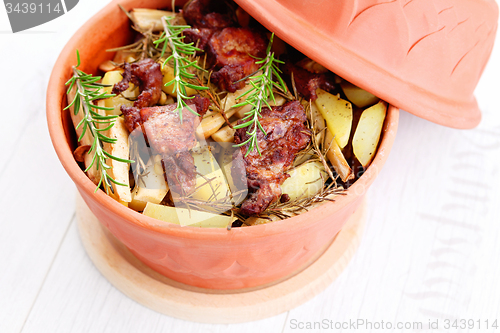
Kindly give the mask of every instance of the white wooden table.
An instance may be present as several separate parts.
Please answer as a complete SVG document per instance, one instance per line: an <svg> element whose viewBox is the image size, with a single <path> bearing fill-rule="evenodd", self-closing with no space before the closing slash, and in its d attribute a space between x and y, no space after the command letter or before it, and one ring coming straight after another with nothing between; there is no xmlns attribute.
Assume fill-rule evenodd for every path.
<svg viewBox="0 0 500 333"><path fill-rule="evenodd" d="M265 320L236 325L209 325L183 321L155 313L124 296L102 277L87 256L80 241L75 224L75 187L60 165L51 145L45 121L45 93L51 69L62 47L79 26L107 2L97 0L82 0L76 8L56 20L23 33L11 34L4 7L0 5L0 88L1 104L0 141L2 148L0 160L0 332L293 332L303 327L305 331L374 332L413 332L419 329L398 329L397 326L422 323L424 332L430 321L439 320L441 332L500 332L500 186L500 107L497 101L500 94L500 39L476 91L484 119L478 128L468 131L445 128L402 112L397 139L386 166L368 193L368 221L361 247L341 277L317 297L296 309ZM447 320L473 319L474 329L444 329ZM305 329L319 321L323 328ZM360 323L362 319L367 324L356 327L350 323ZM492 328L495 319L499 323L498 331ZM343 329L335 330L335 325L344 325Z"/></svg>

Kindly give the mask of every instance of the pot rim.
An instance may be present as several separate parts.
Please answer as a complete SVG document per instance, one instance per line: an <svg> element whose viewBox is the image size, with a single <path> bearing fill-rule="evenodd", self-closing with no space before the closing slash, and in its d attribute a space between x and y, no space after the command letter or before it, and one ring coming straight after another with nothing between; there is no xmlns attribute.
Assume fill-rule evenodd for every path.
<svg viewBox="0 0 500 333"><path fill-rule="evenodd" d="M229 235L233 239L253 237L266 237L296 229L305 228L319 218L324 218L337 212L350 204L358 197L364 195L366 191L373 182L387 159L395 139L399 116L399 109L389 104L384 125L383 132L376 155L368 168L362 176L341 195L335 198L335 202L326 202L308 212L280 221L255 226L231 229L183 227L179 225L158 220L139 213L130 208L124 206L100 190L94 193L96 186L87 176L75 161L63 128L62 110L66 104L66 89L64 84L70 77L70 64L76 64L75 50L80 41L84 39L93 28L95 24L106 17L108 13L116 9L116 2L112 1L91 18L75 33L64 47L56 61L49 80L46 98L46 109L49 132L56 153L64 168L79 190L90 196L94 196L101 207L122 218L125 223L131 223L155 233L178 237L196 239L207 238L216 240ZM125 7L135 0L121 2Z"/></svg>

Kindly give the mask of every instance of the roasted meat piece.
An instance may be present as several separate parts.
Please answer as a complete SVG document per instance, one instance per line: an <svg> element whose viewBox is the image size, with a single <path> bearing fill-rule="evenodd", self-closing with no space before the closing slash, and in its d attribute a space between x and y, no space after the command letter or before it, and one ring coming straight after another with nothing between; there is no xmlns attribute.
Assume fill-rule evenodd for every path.
<svg viewBox="0 0 500 333"><path fill-rule="evenodd" d="M219 7L224 3L208 0L194 0L187 4L183 12L185 20L194 28L184 30L185 42L193 42L208 54L208 65L213 71L210 79L222 90L233 92L244 87L245 82L240 80L250 75L258 70L259 66L255 64L255 57L264 58L267 45L267 39L264 33L245 27L239 27L231 14L227 10L227 6Z"/></svg>
<svg viewBox="0 0 500 333"><path fill-rule="evenodd" d="M192 107L193 106L197 109L193 110L196 111L199 115L201 118L206 113L210 105L210 101L208 98L199 96L200 95L196 95L186 101L187 105Z"/></svg>
<svg viewBox="0 0 500 333"><path fill-rule="evenodd" d="M315 100L317 97L316 93L316 89L320 88L328 92L334 93L336 88L335 83L335 78L332 72L318 74L312 73L304 69L294 65L287 62L283 67L283 72L290 77L293 72L293 77L297 91L307 100Z"/></svg>
<svg viewBox="0 0 500 333"><path fill-rule="evenodd" d="M190 28L183 31L183 36L185 37L184 42L189 43L194 43L201 51L197 51L197 55L202 55L207 46L210 39L216 30L212 29L203 28L199 29Z"/></svg>
<svg viewBox="0 0 500 333"><path fill-rule="evenodd" d="M304 108L298 101L290 101L281 106L263 109L260 122L267 134L257 131L258 143L261 155L254 149L243 160L243 165L233 164L232 174L237 175L240 168L246 168L246 173L249 195L242 205L240 210L241 214L248 216L259 214L280 197L281 193L281 185L289 176L285 172L292 164L298 152L307 147L310 141L311 133L304 124L306 120ZM235 143L240 144L248 139L247 128L239 128L235 134ZM242 156L246 155L248 147L246 145L241 147Z"/></svg>
<svg viewBox="0 0 500 333"><path fill-rule="evenodd" d="M165 172L165 178L173 192L181 195L185 195L194 191L195 184L196 170L193 158L189 151L196 143L195 132L196 128L199 123L199 117L194 114L185 108L182 111L182 123L180 120L176 104L169 105L143 108L140 111L140 123L149 146L162 156L162 161ZM195 96L186 103L202 117L208 109L210 102L206 97Z"/></svg>
<svg viewBox="0 0 500 333"><path fill-rule="evenodd" d="M237 82L240 80L252 74L258 70L260 65L256 64L255 57L260 58L265 57L267 42L265 35L261 33L248 28L240 28L228 27L217 33L213 34L206 48L209 60L213 65L214 71L211 77L213 82L217 84L221 90L233 92L244 87L245 81Z"/></svg>
<svg viewBox="0 0 500 333"><path fill-rule="evenodd" d="M125 63L124 68L123 79L114 85L111 93L118 94L128 89L130 82L139 86L140 94L134 102L134 106L132 107L121 106L121 110L125 118L125 124L130 133L140 124L140 113L141 108L152 106L158 103L161 96L161 92L163 77L160 64L149 58L148 58L135 63Z"/></svg>
<svg viewBox="0 0 500 333"><path fill-rule="evenodd" d="M218 85L221 90L233 92L244 87L245 81L237 82L240 80L252 74L257 71L259 67L256 63L255 57L260 58L265 57L265 52L267 45L266 36L262 33L249 28L233 27L228 27L219 31L214 29L187 29L183 31L186 38L186 42L193 42L197 44L199 48L205 51L208 56L208 65L213 71L211 77L212 82Z"/></svg>
<svg viewBox="0 0 500 333"><path fill-rule="evenodd" d="M202 50L204 51L210 39L214 33L228 27L235 26L236 22L228 11L228 7L224 2L220 2L208 0L195 0L188 2L183 10L183 16L186 21L192 28L184 30L185 42L193 42Z"/></svg>
<svg viewBox="0 0 500 333"><path fill-rule="evenodd" d="M195 130L198 123L198 117L188 110L183 109L182 114L182 124L180 121L179 114L176 110L176 104L169 104L171 105L151 107L141 109L140 114L143 125L143 130L152 149L162 156L163 165L165 170L165 176L170 188L175 192L182 195L188 194L194 190L195 185L196 169L193 158L188 151L196 145Z"/></svg>
<svg viewBox="0 0 500 333"><path fill-rule="evenodd" d="M187 23L192 27L198 29L206 28L211 29L222 29L230 26L234 26L236 23L228 9L230 9L225 2L220 2L209 0L192 0L186 4L183 10L183 16Z"/></svg>

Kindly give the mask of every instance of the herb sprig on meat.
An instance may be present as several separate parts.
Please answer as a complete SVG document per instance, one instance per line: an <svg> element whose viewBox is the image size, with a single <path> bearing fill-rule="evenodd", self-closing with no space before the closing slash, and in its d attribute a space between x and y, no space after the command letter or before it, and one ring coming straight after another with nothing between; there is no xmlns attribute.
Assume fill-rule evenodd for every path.
<svg viewBox="0 0 500 333"><path fill-rule="evenodd" d="M249 146L245 156L255 149L261 154L257 140L257 133L259 130L266 134L266 133L260 122L262 108L265 107L271 108L269 101L271 98L275 103L275 97L273 91L275 87L285 92L287 91L286 85L279 74L278 64L285 63L275 58L275 54L271 50L273 42L274 32L271 36L266 52L266 57L258 60L255 64L262 65L258 70L262 74L250 76L248 82L253 87L249 90L237 98L239 99L247 95L246 100L233 106L234 109L246 105L252 105L251 111L245 113L246 117L242 118L243 123L234 126L235 129L244 128L248 128L247 133L249 137L247 140L235 146L240 147L248 144ZM277 78L277 83L273 78Z"/></svg>
<svg viewBox="0 0 500 333"><path fill-rule="evenodd" d="M180 121L182 122L182 109L186 108L199 117L199 114L187 105L186 101L194 97L187 95L186 88L190 88L196 90L205 90L210 88L193 84L189 82L197 77L193 70L205 70L197 65L197 60L192 58L200 51L193 43L185 43L183 40L182 32L191 27L188 25L174 25L170 22L174 17L164 17L161 19L164 29L164 31L159 39L154 42L157 45L163 43L161 57L163 57L168 46L171 51L171 55L163 62L162 67L172 61L174 72L174 79L166 83L165 86L174 85L173 92L177 94L177 106L176 110L179 114Z"/></svg>

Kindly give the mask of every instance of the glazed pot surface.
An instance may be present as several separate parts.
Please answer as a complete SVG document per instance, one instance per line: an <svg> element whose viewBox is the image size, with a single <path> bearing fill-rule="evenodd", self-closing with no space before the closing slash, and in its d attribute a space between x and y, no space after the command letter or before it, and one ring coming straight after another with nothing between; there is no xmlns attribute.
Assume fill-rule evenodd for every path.
<svg viewBox="0 0 500 333"><path fill-rule="evenodd" d="M370 92L393 105L420 117L445 126L457 128L472 128L478 125L482 116L473 93L492 51L498 24L498 4L493 0L463 0L423 1L401 0L386 1L376 0L317 1L313 2L298 0L234 0L244 9L268 29L310 58L318 62L348 81Z"/></svg>

